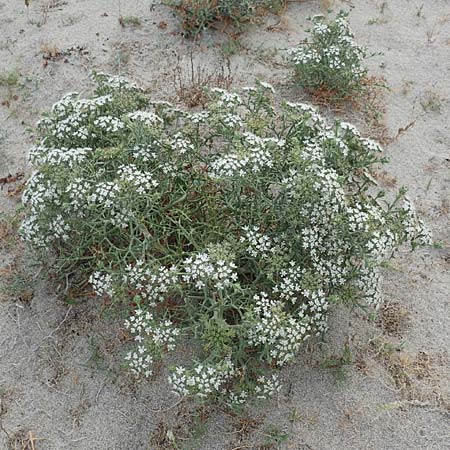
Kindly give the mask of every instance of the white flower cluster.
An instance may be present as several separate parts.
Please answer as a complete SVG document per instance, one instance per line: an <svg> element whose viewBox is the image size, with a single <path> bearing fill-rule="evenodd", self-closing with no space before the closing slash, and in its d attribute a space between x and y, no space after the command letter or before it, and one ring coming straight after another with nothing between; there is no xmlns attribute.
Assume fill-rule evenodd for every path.
<svg viewBox="0 0 450 450"><path fill-rule="evenodd" d="M153 358L151 354L147 348L143 345L138 345L135 351L128 352L125 358L131 371L137 376L150 377L153 373L151 368L153 364Z"/></svg>
<svg viewBox="0 0 450 450"><path fill-rule="evenodd" d="M90 138L94 138L96 135L88 130L87 126L83 125L82 118L78 113L72 115L61 121L56 125L53 133L56 138L60 140L73 139L78 139L82 141L86 141Z"/></svg>
<svg viewBox="0 0 450 450"><path fill-rule="evenodd" d="M176 341L180 333L179 329L175 328L170 320L166 320L159 322L156 321L151 313L142 309L136 309L127 321L125 321L125 328L131 332L134 336L135 341L139 343L136 350L128 352L125 359L128 361L128 364L133 373L147 377L152 374L151 366L154 360L154 352L164 349L169 351L175 348Z"/></svg>
<svg viewBox="0 0 450 450"><path fill-rule="evenodd" d="M323 290L319 289L314 290L304 289L303 294L307 300L301 307L299 313L300 320L307 320L314 329L317 336L324 333L328 330L327 319L327 315L329 307L330 306Z"/></svg>
<svg viewBox="0 0 450 450"><path fill-rule="evenodd" d="M319 22L315 24L313 28L313 33L319 36L325 35L330 32L330 28L326 24ZM315 16L316 18L320 18L324 16L317 15L319 16Z"/></svg>
<svg viewBox="0 0 450 450"><path fill-rule="evenodd" d="M183 155L190 152L193 152L195 148L193 144L190 140L185 138L179 133L171 140L170 144L171 146L178 154Z"/></svg>
<svg viewBox="0 0 450 450"><path fill-rule="evenodd" d="M381 275L378 267L370 267L364 264L360 269L360 275L356 282L356 287L360 289L364 302L378 310L383 300L382 295L380 283Z"/></svg>
<svg viewBox="0 0 450 450"><path fill-rule="evenodd" d="M104 272L97 271L92 273L89 279L89 284L90 282L96 295L101 296L108 295L106 296L112 297L114 296L114 292L112 275L108 273Z"/></svg>
<svg viewBox="0 0 450 450"><path fill-rule="evenodd" d="M382 233L376 229L372 234L371 238L367 241L366 247L368 251L373 257L378 258L386 257L395 247L397 242L397 238L392 231L388 230Z"/></svg>
<svg viewBox="0 0 450 450"><path fill-rule="evenodd" d="M259 227L255 226L251 227L246 225L243 229L243 234L240 238L240 242L246 244L246 250L249 255L256 258L257 257L261 258L266 259L276 252L278 248L271 238L267 235L260 232Z"/></svg>
<svg viewBox="0 0 450 450"><path fill-rule="evenodd" d="M247 174L251 161L248 155L242 154L242 155L235 153L217 159L211 164L210 173L212 178L230 177L237 176L243 177Z"/></svg>
<svg viewBox="0 0 450 450"><path fill-rule="evenodd" d="M225 384L230 380L235 373L235 369L231 361L225 359L223 362L212 366L210 365L198 364L188 371L186 368L179 366L175 368L169 378L169 382L171 383L173 392L180 396L187 396L189 395L204 399L213 394L220 392Z"/></svg>
<svg viewBox="0 0 450 450"><path fill-rule="evenodd" d="M349 227L352 232L361 231L368 232L370 228L370 222L371 216L368 212L364 211L362 205L359 203L353 206L349 206L347 209L347 213L349 217Z"/></svg>
<svg viewBox="0 0 450 450"><path fill-rule="evenodd" d="M404 198L403 204L402 208L405 213L405 217L403 221L403 226L404 226L407 239L419 239L419 242L423 245L431 245L433 241L431 233L425 225L423 221L417 217L417 215L414 204L408 198Z"/></svg>
<svg viewBox="0 0 450 450"><path fill-rule="evenodd" d="M219 88L212 88L211 91L216 98L217 98L216 102L216 106L219 108L232 109L242 104L242 100L240 96L235 93L231 93L223 89Z"/></svg>
<svg viewBox="0 0 450 450"><path fill-rule="evenodd" d="M125 321L125 328L131 332L135 336L135 340L141 342L144 340L143 335L146 334L150 334L152 329L153 315L149 311L145 311L141 309L136 309L130 317L130 318Z"/></svg>
<svg viewBox="0 0 450 450"><path fill-rule="evenodd" d="M333 258L329 259L325 257L319 258L312 260L312 265L317 274L319 274L324 284L331 287L332 286L334 287L343 286L347 280L350 272L348 265L342 255L338 255Z"/></svg>
<svg viewBox="0 0 450 450"><path fill-rule="evenodd" d="M77 146L84 147L86 143L102 137L110 139L109 133L118 133L124 130L125 125L121 119L123 111L115 111L115 90L125 91L130 93L143 92L135 83L131 83L123 77L109 76L98 73L95 77L100 84L103 93L89 99L79 99L77 92L69 93L52 106L52 117L45 118L38 123L38 129L45 131L59 142L58 148L69 147L76 147L74 143L83 144Z"/></svg>
<svg viewBox="0 0 450 450"><path fill-rule="evenodd" d="M34 214L46 209L48 204L53 204L60 205L61 201L60 199L61 195L55 184L48 180L44 174L39 172L34 172L28 181L25 189L22 195L22 202L28 206Z"/></svg>
<svg viewBox="0 0 450 450"><path fill-rule="evenodd" d="M30 213L22 222L19 229L19 233L21 238L28 242L37 248L43 248L47 247L50 241L49 236L44 234L39 224L38 219L38 215Z"/></svg>
<svg viewBox="0 0 450 450"><path fill-rule="evenodd" d="M101 72L97 72L94 76L97 82L112 89L125 90L133 91L137 91L141 92L143 90L137 83L133 82L126 78L122 76L116 75L112 75Z"/></svg>
<svg viewBox="0 0 450 450"><path fill-rule="evenodd" d="M210 119L211 115L212 114L208 111L203 111L199 112L191 113L189 117L192 123L198 125L202 124L206 122Z"/></svg>
<svg viewBox="0 0 450 450"><path fill-rule="evenodd" d="M112 94L107 94L102 96L101 96L90 99L79 99L76 104L78 109L84 109L93 113L98 113L99 109L101 111L103 106L108 105L113 102L113 98Z"/></svg>
<svg viewBox="0 0 450 450"><path fill-rule="evenodd" d="M257 398L262 399L268 399L278 393L281 389L281 385L277 374L272 374L272 376L262 376L258 377L257 381L257 385L255 387L255 391Z"/></svg>
<svg viewBox="0 0 450 450"><path fill-rule="evenodd" d="M172 177L175 177L178 173L176 165L170 162L165 162L167 163L164 163L159 166L159 170L165 175Z"/></svg>
<svg viewBox="0 0 450 450"><path fill-rule="evenodd" d="M288 101L284 103L286 107L294 112L298 112L302 114L304 113L315 114L317 113L317 109L312 105L308 103L298 102L292 102Z"/></svg>
<svg viewBox="0 0 450 450"><path fill-rule="evenodd" d="M275 147L279 149L283 149L287 142L283 139L279 139L275 137L268 137L262 138L252 133L247 131L242 133L243 138L243 142L250 146L259 147Z"/></svg>
<svg viewBox="0 0 450 450"><path fill-rule="evenodd" d="M245 390L243 390L237 393L233 391L227 392L227 396L226 403L228 406L233 407L244 405L247 401L249 396L249 393Z"/></svg>
<svg viewBox="0 0 450 450"><path fill-rule="evenodd" d="M143 162L148 162L152 160L156 160L158 157L157 153L156 153L154 148L146 145L135 145L131 150L131 152L134 158Z"/></svg>
<svg viewBox="0 0 450 450"><path fill-rule="evenodd" d="M232 177L242 177L251 173L257 173L264 169L273 167L274 162L273 153L273 146L277 149L282 149L286 141L275 138L262 138L249 132L244 132L242 142L243 146L243 150L234 153L230 153L225 156L218 158L211 163L210 170L210 174L212 178Z"/></svg>
<svg viewBox="0 0 450 450"><path fill-rule="evenodd" d="M288 50L287 52L290 57L292 61L295 65L307 65L313 63L319 64L321 61L321 57L319 53L314 49L303 47L295 47Z"/></svg>
<svg viewBox="0 0 450 450"><path fill-rule="evenodd" d="M183 280L186 282L194 282L196 289L202 289L207 285L212 284L216 290L222 290L228 287L237 281L236 264L222 259L213 260L208 253L200 253L192 257L186 258L184 262L184 269Z"/></svg>
<svg viewBox="0 0 450 450"><path fill-rule="evenodd" d="M366 138L362 138L361 141L362 145L368 149L370 151L376 153L382 153L383 151L383 149L379 143L371 139Z"/></svg>
<svg viewBox="0 0 450 450"><path fill-rule="evenodd" d="M248 331L248 340L251 345L258 346L262 346L270 349L269 354L270 358L276 361L277 366L281 366L292 360L310 334L311 327L306 320L300 320L293 317L284 310L283 303L269 298L265 291L254 297L255 305L252 311L255 319Z"/></svg>
<svg viewBox="0 0 450 450"><path fill-rule="evenodd" d="M93 99L87 100L79 100L76 93L71 93L55 104L52 109L54 117L38 123L39 128L47 130L50 135L62 143L72 146L74 142L80 141L84 144L88 139L96 137L95 133L89 129L90 120L96 117L98 112L97 109L101 107ZM59 145L62 147L65 145Z"/></svg>
<svg viewBox="0 0 450 450"><path fill-rule="evenodd" d="M66 186L66 192L69 196L70 202L70 209L76 212L77 215L82 216L84 215L84 207L86 203L89 194L92 186L90 182L82 178L75 178Z"/></svg>
<svg viewBox="0 0 450 450"><path fill-rule="evenodd" d="M47 148L42 146L32 147L29 153L29 160L32 165L42 165L46 164L55 166L65 164L70 168L72 168L76 165L81 164L92 150L90 147L76 148L63 148L59 149L55 148Z"/></svg>
<svg viewBox="0 0 450 450"><path fill-rule="evenodd" d="M343 135L347 134L353 137L360 137L361 133L360 132L356 126L348 122L339 122L339 128ZM371 146L373 145L372 143Z"/></svg>
<svg viewBox="0 0 450 450"><path fill-rule="evenodd" d="M235 177L242 177L250 173L257 173L264 169L272 167L274 163L272 153L268 148L268 144L273 142L273 139L268 140L264 139L257 139L255 135L251 142L257 142L256 144L239 152L234 153L230 153L225 156L221 156L211 163L210 174L212 178ZM245 144L248 145L248 140Z"/></svg>
<svg viewBox="0 0 450 450"><path fill-rule="evenodd" d="M178 281L178 279L175 266L167 268L162 266L156 268L150 267L142 260L138 260L133 264L127 265L123 277L123 281L128 284L131 289L138 292L141 297L146 300L149 305L156 305L156 302L164 301L165 296Z"/></svg>
<svg viewBox="0 0 450 450"><path fill-rule="evenodd" d="M159 183L154 178L152 173L143 171L138 169L136 165L132 164L126 165L121 165L118 170L117 174L118 174L120 180L124 181L134 187L135 191L139 194L144 194L149 192L153 190Z"/></svg>
<svg viewBox="0 0 450 450"><path fill-rule="evenodd" d="M149 127L154 127L163 123L162 119L154 113L149 111L136 111L127 114L127 117L133 122L138 122L143 124Z"/></svg>
<svg viewBox="0 0 450 450"><path fill-rule="evenodd" d="M63 215L59 214L49 222L49 229L52 230L51 240L60 238L64 241L68 240L69 238L70 227L62 216Z"/></svg>
<svg viewBox="0 0 450 450"><path fill-rule="evenodd" d="M174 328L172 321L168 320L164 320L158 324L158 326L154 327L152 331L152 339L155 344L156 345L167 348L167 350L175 350L176 340L180 334L180 330L178 328Z"/></svg>
<svg viewBox="0 0 450 450"><path fill-rule="evenodd" d="M321 133L330 131L326 121L319 113L315 107L309 104L300 102L284 102L282 105L284 109L288 114L291 120L298 121L298 124L306 128L309 132L303 138L304 145L313 147L321 144Z"/></svg>
<svg viewBox="0 0 450 450"><path fill-rule="evenodd" d="M40 248L45 248L53 241L60 239L64 241L69 240L70 227L61 213L49 214L45 224L41 224L39 220L39 216L47 211L48 208L54 205L61 206L61 193L58 189L43 173L36 172L32 174L22 195L22 202L28 206L30 210L30 214L22 223L19 230L19 233L23 239Z"/></svg>
<svg viewBox="0 0 450 450"><path fill-rule="evenodd" d="M101 182L95 185L93 190L88 197L88 202L101 205L108 209L114 206L120 191L120 186L115 182L105 181L107 182Z"/></svg>
<svg viewBox="0 0 450 450"><path fill-rule="evenodd" d="M243 122L241 118L238 114L227 113L221 116L221 118L224 125L229 128L234 129L239 128L243 126Z"/></svg>
<svg viewBox="0 0 450 450"><path fill-rule="evenodd" d="M305 273L305 269L298 267L294 261L290 261L288 269L283 268L280 272L280 276L281 280L274 288L274 292L278 294L281 300L293 303L293 304L297 302L299 296L302 292L302 285L301 281Z"/></svg>
<svg viewBox="0 0 450 450"><path fill-rule="evenodd" d="M94 125L102 129L107 132L115 133L120 131L121 130L125 127L125 124L121 120L116 117L109 115L105 116L102 116L94 120Z"/></svg>
<svg viewBox="0 0 450 450"><path fill-rule="evenodd" d="M76 101L79 94L78 92L70 92L66 94L50 108L53 115L59 118L65 117L74 109L73 106ZM41 121L42 124L45 124L50 119L46 118Z"/></svg>

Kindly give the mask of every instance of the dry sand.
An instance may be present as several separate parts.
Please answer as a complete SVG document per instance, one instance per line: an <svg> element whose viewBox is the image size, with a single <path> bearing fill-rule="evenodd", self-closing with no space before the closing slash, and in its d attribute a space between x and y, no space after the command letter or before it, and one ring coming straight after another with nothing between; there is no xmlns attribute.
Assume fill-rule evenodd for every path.
<svg viewBox="0 0 450 450"><path fill-rule="evenodd" d="M205 412L206 420L196 422L189 418L195 405L178 402L168 389L165 368L150 383L133 384L121 366L120 312L104 314L97 300L89 299L70 305L58 298L56 287L41 280L38 269L5 229L5 221L0 229L0 283L15 282L11 289L2 289L0 304L0 449L73 450L139 450L181 448L229 450L279 448L305 450L450 450L450 270L450 98L450 0L354 0L350 21L359 42L385 54L368 62L373 75L385 77L391 89L386 94L386 110L383 121L391 138L412 124L385 149L391 160L379 177L386 190L408 184L411 196L442 247L411 253L405 250L396 257L384 280L386 306L376 323L342 310L335 313L324 349L304 354L281 374L285 386L279 397L267 405L250 406L245 420L214 408ZM117 2L108 0L31 0L28 12L23 1L0 0L0 75L15 69L20 76L17 86L0 86L0 178L18 172L30 173L25 158L34 136L29 127L66 91L89 92L89 70L95 69L124 74L151 89L160 98L174 95L171 75L178 60L186 71L190 52L209 72L221 65L224 38L209 30L196 46L180 37L178 23L168 8L143 0ZM289 74L283 66L282 52L305 37L306 16L320 12L327 2L337 9L350 5L351 1L291 2L280 22L274 16L246 31L240 38L241 48L231 58L235 86L252 83L256 76L283 87ZM0 211L8 214L17 206L16 183L4 185L0 195ZM118 15L139 17L142 22L138 28L121 28ZM351 350L351 360L340 369L345 342ZM298 99L302 93L280 87L283 94ZM22 265L29 271L31 277L19 278ZM352 118L361 125L365 119L357 114Z"/></svg>

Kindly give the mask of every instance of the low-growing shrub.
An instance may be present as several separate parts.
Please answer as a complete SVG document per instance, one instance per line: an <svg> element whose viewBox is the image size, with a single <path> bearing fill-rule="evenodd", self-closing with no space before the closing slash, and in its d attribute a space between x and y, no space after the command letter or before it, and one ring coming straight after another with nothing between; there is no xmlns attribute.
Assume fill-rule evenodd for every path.
<svg viewBox="0 0 450 450"><path fill-rule="evenodd" d="M230 404L243 403L250 395L265 399L281 387L274 370L291 361L308 340L327 331L327 319L335 304L376 308L380 301L380 266L401 243L410 242L413 246L430 243L430 237L403 191L389 202L371 177L372 166L384 162L379 144L363 137L352 124L338 122L328 125L313 107L306 104L274 101L274 89L262 81L238 94L215 88L210 90L210 102L204 110L189 113L162 101L152 101L138 86L121 78L98 74L94 96L86 100L73 93L65 96L38 125L42 142L30 151L30 160L35 169L22 198L29 211L20 232L57 274L78 285L91 286L97 295L127 305L133 310L125 326L137 341L125 358L135 375L151 376L154 364L177 345L180 338L193 340L194 362L191 367L174 367L169 378L175 392L201 399L217 397Z"/></svg>
<svg viewBox="0 0 450 450"><path fill-rule="evenodd" d="M299 85L311 91L318 91L323 90L338 98L344 98L364 90L365 86L364 82L367 75L367 69L362 64L367 55L367 49L356 44L347 19L348 13L341 11L334 20L328 20L322 15L315 16L310 19L313 24L312 29L307 30L311 37L303 43L288 50L289 58L295 72L295 77Z"/></svg>
<svg viewBox="0 0 450 450"><path fill-rule="evenodd" d="M209 27L216 22L222 22L225 26L229 23L237 25L250 21L262 11L267 10L277 12L281 9L284 4L284 0L165 0L165 3L172 7L178 14L181 18L183 31L186 37L190 37L196 35L204 29Z"/></svg>

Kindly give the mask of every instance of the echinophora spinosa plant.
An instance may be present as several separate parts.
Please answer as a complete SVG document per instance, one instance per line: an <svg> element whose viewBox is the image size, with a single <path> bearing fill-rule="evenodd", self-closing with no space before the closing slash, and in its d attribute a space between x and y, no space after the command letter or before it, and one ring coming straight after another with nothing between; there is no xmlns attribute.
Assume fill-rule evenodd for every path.
<svg viewBox="0 0 450 450"><path fill-rule="evenodd" d="M347 19L348 13L341 11L334 20L328 20L322 15L315 16L310 19L313 25L308 31L309 35L306 41L288 50L289 60L294 70L295 78L299 85L314 92L325 91L338 100L364 91L367 71L363 64L368 55L366 49L356 43Z"/></svg>
<svg viewBox="0 0 450 450"><path fill-rule="evenodd" d="M238 94L211 88L209 105L199 112L184 111L164 101L153 101L136 85L120 77L96 74L97 89L88 100L74 93L64 96L38 124L41 141L29 154L35 170L22 197L28 212L20 230L23 237L61 277L67 276L80 286L91 286L95 294L133 307L125 326L137 343L125 356L131 371L140 376L151 376L155 362L176 346L181 337L195 340L196 362L190 367L176 366L169 376L174 392L202 399L217 397L230 404L243 404L250 395L265 399L281 388L274 370L290 362L309 339L327 332L327 319L335 303L377 307L381 302L379 282L381 266L403 242L419 245L429 244L430 236L402 191L390 202L377 188L370 172L383 161L382 150L377 143L363 137L353 125L337 121L329 125L311 105L276 101L273 87L261 81Z"/></svg>

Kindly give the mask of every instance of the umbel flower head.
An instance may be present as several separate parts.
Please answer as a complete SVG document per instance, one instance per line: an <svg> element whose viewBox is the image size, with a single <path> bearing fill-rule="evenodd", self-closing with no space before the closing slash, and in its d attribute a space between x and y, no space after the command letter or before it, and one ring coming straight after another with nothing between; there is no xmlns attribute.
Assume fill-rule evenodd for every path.
<svg viewBox="0 0 450 450"><path fill-rule="evenodd" d="M175 392L202 400L217 397L227 404L240 404L253 396L264 399L280 390L279 379L269 372L292 361L308 339L319 339L328 330L328 318L336 303L378 307L381 301L380 281L382 264L401 244L424 245L430 243L430 235L402 190L390 203L373 183L372 167L383 162L381 146L365 138L350 123L327 123L314 107L307 104L275 101L273 87L261 81L237 94L214 88L207 109L193 113L184 111L166 102L152 102L138 86L122 78L98 74L93 97L84 100L75 94L65 96L37 126L42 140L29 154L35 170L22 197L28 212L20 230L23 237L59 277L71 273L71 280L81 286L90 285L97 295L137 306L124 325L134 338L136 346L127 350L126 360L134 375L150 377L154 365L168 351L174 350L181 336L196 339L193 367L175 366L169 379Z"/></svg>

